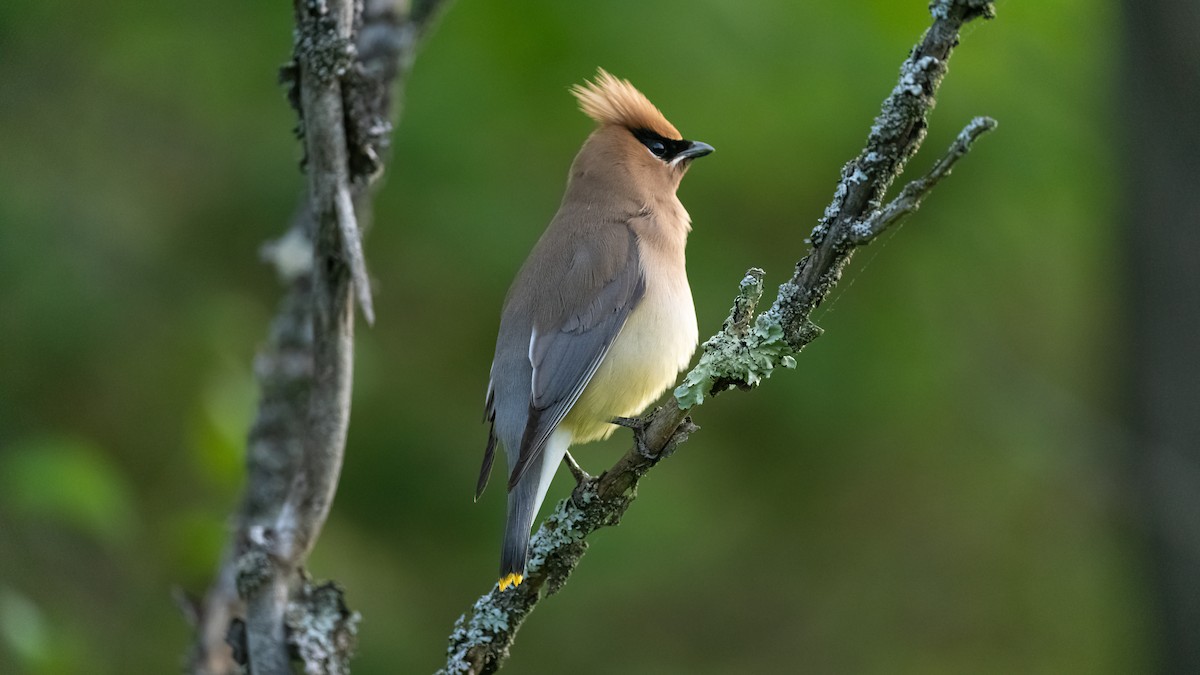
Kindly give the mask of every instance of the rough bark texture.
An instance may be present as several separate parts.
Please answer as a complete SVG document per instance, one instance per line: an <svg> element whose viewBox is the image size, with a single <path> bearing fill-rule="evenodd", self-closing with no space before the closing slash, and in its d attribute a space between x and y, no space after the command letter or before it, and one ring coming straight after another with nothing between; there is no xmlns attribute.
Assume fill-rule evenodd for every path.
<svg viewBox="0 0 1200 675"><path fill-rule="evenodd" d="M254 365L261 391L257 416L248 439L247 484L229 548L212 586L194 613L198 635L187 665L191 672L213 675L239 672L239 662L257 674L291 673L294 660L308 673L345 673L354 648L358 615L348 609L335 584L312 584L302 569L328 514L339 478L349 418L353 347L353 303L356 296L368 322L374 319L359 227L368 213L372 181L380 172L391 129L395 92L403 83L421 36L436 15L441 0L397 4L391 0L296 0L295 58L280 73L300 117L298 132L304 142L308 183L288 233L263 249L264 258L274 264L288 289Z"/></svg>
<svg viewBox="0 0 1200 675"><path fill-rule="evenodd" d="M1131 304L1128 308L1131 331L1129 404L1134 432L1130 458L1140 488L1147 535L1159 624L1152 629L1162 656L1161 673L1200 673L1200 408L1200 358L1200 263L1200 127L1197 123L1200 93L1200 3L1163 0L1126 1L1123 24L1127 36L1121 93L1126 133L1124 176L1130 197L1126 207L1126 246Z"/></svg>
<svg viewBox="0 0 1200 675"><path fill-rule="evenodd" d="M888 96L860 154L844 167L832 200L810 237L811 247L769 309L755 316L754 311L763 291L762 270L752 269L742 281L730 316L720 331L704 344L701 359L675 392L677 405L659 409L638 420L622 421L635 429L635 444L613 467L598 477L582 477L571 497L559 503L532 538L524 584L502 593L495 586L458 619L450 637L446 665L439 673L495 673L504 663L519 627L538 602L561 589L586 550L588 535L598 528L617 524L635 497L638 480L697 429L687 413L707 397L731 388L752 388L779 366L795 367L795 354L822 333L809 317L832 289L855 248L868 243L888 226L916 209L925 195L969 149L976 137L996 125L987 117L973 120L928 175L906 186L891 203L883 205L883 196L925 137L926 119L962 26L971 20L994 16L992 3L979 0L936 0L929 5L934 22L902 66L898 84Z"/></svg>

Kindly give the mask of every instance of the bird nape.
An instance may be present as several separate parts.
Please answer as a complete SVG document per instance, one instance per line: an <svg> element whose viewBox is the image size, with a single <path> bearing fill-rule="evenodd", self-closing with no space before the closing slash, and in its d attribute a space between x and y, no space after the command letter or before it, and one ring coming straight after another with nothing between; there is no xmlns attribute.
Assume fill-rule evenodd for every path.
<svg viewBox="0 0 1200 675"><path fill-rule="evenodd" d="M525 577L531 527L553 477L570 446L609 437L616 428L613 418L635 416L656 400L688 364L697 344L698 330L685 265L685 244L691 228L689 216L675 193L692 160L714 151L709 144L685 139L640 90L600 69L595 80L572 88L582 111L598 123L573 161L560 208L518 272L503 306L487 395L485 419L491 426L476 496L485 488L497 441L504 446L508 467L507 519L502 548L499 590L518 586Z"/></svg>

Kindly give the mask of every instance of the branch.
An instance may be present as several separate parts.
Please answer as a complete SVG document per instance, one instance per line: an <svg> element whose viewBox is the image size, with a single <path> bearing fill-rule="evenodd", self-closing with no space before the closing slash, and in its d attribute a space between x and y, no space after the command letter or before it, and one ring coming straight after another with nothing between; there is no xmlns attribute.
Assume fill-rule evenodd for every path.
<svg viewBox="0 0 1200 675"><path fill-rule="evenodd" d="M416 0L403 11L393 0L297 1L295 8L297 26L294 59L280 73L301 119L299 130L305 144L308 184L287 234L263 248L263 258L274 265L288 289L254 366L261 392L257 416L248 438L247 484L231 541L213 585L194 612L198 635L187 665L191 672L212 675L240 672L237 663L248 663L253 673L289 673L293 656L303 661L307 672L344 672L353 647L358 615L348 610L336 585L312 585L302 569L327 517L339 477L349 416L353 345L353 296L357 298L369 323L373 315L360 234L390 135L394 89L406 80L419 40L437 16L442 0Z"/></svg>
<svg viewBox="0 0 1200 675"><path fill-rule="evenodd" d="M926 175L907 184L895 198L882 209L871 214L864 220L850 224L850 233L853 243L857 246L868 244L886 229L919 208L923 200L942 178L950 174L953 167L972 147L975 140L984 133L992 130L998 125L994 119L987 117L976 117L963 129L945 154Z"/></svg>
<svg viewBox="0 0 1200 675"><path fill-rule="evenodd" d="M934 21L902 66L898 83L884 102L861 153L843 168L834 196L808 241L812 245L767 311L753 315L763 291L762 270L751 269L741 283L732 310L722 329L705 343L699 362L675 391L676 406L661 407L637 420L620 421L634 428L635 445L602 476L581 480L569 498L562 501L533 536L524 584L502 593L495 586L459 618L450 637L446 665L439 673L493 673L503 665L521 623L542 599L562 589L587 547L587 536L598 528L617 524L635 497L639 479L697 430L687 413L706 398L732 388L749 389L770 376L776 367L795 368L795 355L823 332L809 318L835 285L855 248L868 243L888 226L917 208L921 200L967 151L976 138L996 125L988 118L976 118L928 175L910 184L886 207L881 206L884 194L925 138L926 119L963 25L973 19L994 17L993 3L980 0L936 0L929 5Z"/></svg>

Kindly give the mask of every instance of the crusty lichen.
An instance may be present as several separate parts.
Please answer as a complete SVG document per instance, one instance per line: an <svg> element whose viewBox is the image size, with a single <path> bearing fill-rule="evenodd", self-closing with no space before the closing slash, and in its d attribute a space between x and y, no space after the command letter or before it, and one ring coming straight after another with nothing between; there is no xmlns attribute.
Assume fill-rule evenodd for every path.
<svg viewBox="0 0 1200 675"><path fill-rule="evenodd" d="M981 16L987 19L995 18L994 2L987 0L933 0L929 5L930 13L936 19L945 20L950 18L952 8L956 5L962 6L966 10L964 19L969 20Z"/></svg>
<svg viewBox="0 0 1200 675"><path fill-rule="evenodd" d="M560 588L586 548L585 537L599 527L609 524L608 509L601 507L594 482L587 482L577 488L572 496L559 502L531 539L524 584L503 592L496 586L475 602L469 614L459 617L450 636L446 665L437 675L447 675L476 672L480 659L489 663L502 661L507 655L507 645L524 619L542 596L552 594ZM504 645L498 650L492 645Z"/></svg>
<svg viewBox="0 0 1200 675"><path fill-rule="evenodd" d="M315 586L306 580L300 597L289 602L285 619L288 643L294 648L301 661L306 675L346 675L350 673L349 662L356 648L358 624L362 616L346 607L342 590L335 584L330 582Z"/></svg>
<svg viewBox="0 0 1200 675"><path fill-rule="evenodd" d="M749 388L770 377L776 367L794 368L796 364L794 356L796 352L785 337L784 327L778 312L770 311L754 316L753 311L763 292L763 271L755 268L750 270L740 283L739 290L729 317L720 331L702 345L704 351L698 363L673 392L681 410L702 404L705 396L734 387Z"/></svg>
<svg viewBox="0 0 1200 675"><path fill-rule="evenodd" d="M596 529L597 524L590 523L585 510L576 505L572 497L559 502L554 511L531 537L527 567L527 574L531 575L539 570L551 555L574 543L581 541L592 531ZM596 496L591 488L585 485L581 491L584 506Z"/></svg>
<svg viewBox="0 0 1200 675"><path fill-rule="evenodd" d="M697 364L674 391L675 398L682 410L701 404L706 396L717 391L737 387L752 387L772 375L776 367L794 368L796 364L794 356L795 352L784 338L784 330L777 318L763 313L756 318L753 331L740 339L722 332L704 343L704 352Z"/></svg>

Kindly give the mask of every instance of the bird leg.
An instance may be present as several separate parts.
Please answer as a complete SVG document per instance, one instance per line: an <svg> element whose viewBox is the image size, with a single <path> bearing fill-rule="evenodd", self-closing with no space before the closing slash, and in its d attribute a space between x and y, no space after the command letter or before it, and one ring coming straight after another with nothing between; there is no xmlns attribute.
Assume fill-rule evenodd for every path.
<svg viewBox="0 0 1200 675"><path fill-rule="evenodd" d="M581 485L592 478L574 459L568 450L564 456L564 461L573 475L577 483Z"/></svg>

